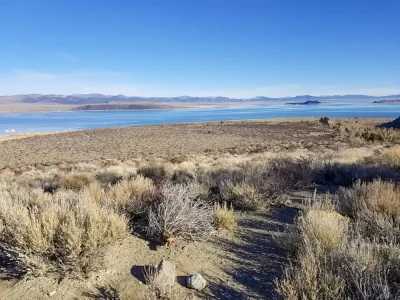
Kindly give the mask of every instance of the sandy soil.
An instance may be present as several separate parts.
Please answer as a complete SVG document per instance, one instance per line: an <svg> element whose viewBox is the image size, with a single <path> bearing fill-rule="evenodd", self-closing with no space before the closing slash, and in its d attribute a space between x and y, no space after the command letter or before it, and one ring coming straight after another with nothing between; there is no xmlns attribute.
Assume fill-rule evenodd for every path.
<svg viewBox="0 0 400 300"><path fill-rule="evenodd" d="M16 168L29 165L46 165L95 161L111 159L122 160L142 158L146 160L151 160L155 158L162 158L166 160L177 160L190 156L205 154L211 156L223 153L239 154L254 153L269 151L278 152L283 150L298 149L313 149L322 148L331 149L348 148L349 141L342 135L334 135L332 129L321 126L317 118L298 119L284 119L249 121L243 121L196 123L99 129L51 134L25 135L26 138L16 137L0 140L0 169L11 168ZM345 124L355 124L359 126L380 124L390 119L336 119Z"/></svg>
<svg viewBox="0 0 400 300"><path fill-rule="evenodd" d="M282 149L305 147L332 146L341 141L334 139L331 130L320 125L317 119L305 120L299 119L292 121L277 120L259 121L252 121L199 123L168 125L98 129L47 135L38 135L19 139L7 140L0 142L0 169L17 167L29 165L46 165L110 159L116 159L123 160L135 158L144 158L148 160L153 158L178 159L189 155L230 153L234 154L263 152L269 150L278 151Z"/></svg>

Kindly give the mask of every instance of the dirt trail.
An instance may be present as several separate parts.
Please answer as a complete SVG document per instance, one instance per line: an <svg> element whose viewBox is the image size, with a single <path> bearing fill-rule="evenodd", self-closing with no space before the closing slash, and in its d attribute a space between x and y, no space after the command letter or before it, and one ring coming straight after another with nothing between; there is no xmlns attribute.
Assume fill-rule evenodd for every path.
<svg viewBox="0 0 400 300"><path fill-rule="evenodd" d="M294 219L298 212L298 209L294 207L280 207L264 213L246 213L239 217L239 228L236 236L233 240L221 239L215 241L216 247L223 250L224 259L230 262L223 269L226 275L232 279L226 283L222 280L214 281L210 284L209 291L211 299L275 299L279 298L274 289L274 279L280 276L286 258L286 254L278 245L274 236L280 234L288 227L293 226Z"/></svg>

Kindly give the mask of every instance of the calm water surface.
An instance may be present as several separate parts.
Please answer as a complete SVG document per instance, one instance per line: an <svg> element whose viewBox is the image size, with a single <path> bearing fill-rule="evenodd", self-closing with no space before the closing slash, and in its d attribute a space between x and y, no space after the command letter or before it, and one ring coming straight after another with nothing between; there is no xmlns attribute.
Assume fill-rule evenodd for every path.
<svg viewBox="0 0 400 300"><path fill-rule="evenodd" d="M82 111L10 114L0 115L0 135L5 135L13 133L51 132L108 127L161 124L189 122L232 120L262 119L296 117L328 116L329 117L365 117L388 118L397 118L400 114L400 105L386 105L367 103L347 104L349 103L334 103L311 106L307 105L274 105L219 108L171 110L133 111Z"/></svg>

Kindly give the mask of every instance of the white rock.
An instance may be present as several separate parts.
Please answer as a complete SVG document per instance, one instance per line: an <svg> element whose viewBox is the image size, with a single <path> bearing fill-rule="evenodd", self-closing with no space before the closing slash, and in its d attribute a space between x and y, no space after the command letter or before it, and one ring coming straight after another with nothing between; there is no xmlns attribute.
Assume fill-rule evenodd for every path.
<svg viewBox="0 0 400 300"><path fill-rule="evenodd" d="M54 296L56 294L56 290L49 292L48 295L50 297Z"/></svg>
<svg viewBox="0 0 400 300"><path fill-rule="evenodd" d="M157 269L157 276L156 280L168 286L173 286L175 282L176 276L176 268L174 263L170 261L164 260L162 260L158 266Z"/></svg>
<svg viewBox="0 0 400 300"><path fill-rule="evenodd" d="M194 275L190 275L187 280L187 287L194 289L199 290L199 291L205 288L207 283L206 281L201 274L192 274Z"/></svg>

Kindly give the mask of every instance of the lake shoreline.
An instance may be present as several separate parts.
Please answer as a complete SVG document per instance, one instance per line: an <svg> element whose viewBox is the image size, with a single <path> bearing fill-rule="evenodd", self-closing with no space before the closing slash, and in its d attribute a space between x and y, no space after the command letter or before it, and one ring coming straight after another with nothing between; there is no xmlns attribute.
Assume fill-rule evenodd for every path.
<svg viewBox="0 0 400 300"><path fill-rule="evenodd" d="M85 132L90 132L104 130L114 130L130 128L153 127L184 126L208 124L215 124L234 123L242 123L261 122L272 123L286 122L290 123L301 122L311 122L319 120L320 116L313 117L296 117L284 118L286 117L278 118L250 119L242 120L231 120L217 121L209 121L187 122L176 123L160 124L136 125L121 126L111 127L105 127L85 129L68 130L53 132L52 131L46 132L37 132L18 134L0 135L0 143L6 141L29 138L41 136L62 134L69 133L81 133L84 135ZM370 120L375 123L379 121L380 122L391 121L394 119L383 117L378 118L362 117L358 117L358 119L365 120ZM331 118L334 119L341 119L345 120L350 118L342 117L344 118Z"/></svg>

